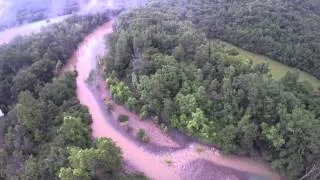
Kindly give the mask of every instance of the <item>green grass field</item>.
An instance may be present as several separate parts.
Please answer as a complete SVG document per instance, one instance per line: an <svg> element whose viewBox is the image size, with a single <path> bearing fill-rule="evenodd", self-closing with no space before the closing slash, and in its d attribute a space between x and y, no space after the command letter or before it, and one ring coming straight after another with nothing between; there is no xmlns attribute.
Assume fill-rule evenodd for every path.
<svg viewBox="0 0 320 180"><path fill-rule="evenodd" d="M292 68L281 63L277 61L271 59L265 56L259 55L258 54L247 51L224 41L216 40L213 42L218 43L224 45L227 49L231 49L233 48L237 50L240 54L241 55L247 58L252 60L253 64L253 65L260 64L264 63L269 65L270 71L272 75L272 76L275 80L279 80L286 75L286 73L290 71L291 72L297 71L297 69ZM302 81L307 81L317 90L320 86L320 80L319 80L310 74L299 70L299 80Z"/></svg>

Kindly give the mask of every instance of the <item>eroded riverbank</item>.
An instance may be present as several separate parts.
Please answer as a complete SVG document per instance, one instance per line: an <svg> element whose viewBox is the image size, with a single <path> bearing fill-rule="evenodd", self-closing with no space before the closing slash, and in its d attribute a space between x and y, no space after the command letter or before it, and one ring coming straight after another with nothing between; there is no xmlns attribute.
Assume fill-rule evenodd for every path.
<svg viewBox="0 0 320 180"><path fill-rule="evenodd" d="M183 146L172 139L151 121L140 121L138 117L121 106L115 104L115 108L112 112L108 111L104 104L104 98L111 98L100 73L99 80L99 88L95 87L89 87L86 82L92 69L96 71L99 69L97 56L103 55L105 48L105 43L104 36L112 33L112 20L97 29L92 33L80 44L78 49L65 67L65 70L71 70L75 68L78 72L77 83L77 94L79 99L82 104L88 107L93 119L92 128L92 133L93 137L108 137L114 140L123 151L124 159L136 169L143 172L149 177L153 179L196 179L203 178L196 176L185 176L186 172L197 171L199 165L204 163L194 163L205 160L205 164L210 163L220 168L206 169L199 174L207 179L245 179L247 173L257 174L265 176L271 179L281 179L278 175L272 172L265 166L246 159L224 157L210 148L193 142ZM143 128L149 133L151 140L152 148L148 148L149 145L141 144L131 135L125 132L118 123L116 119L120 113L129 115L130 119L130 124L134 129ZM201 153L197 150L201 147Z"/></svg>

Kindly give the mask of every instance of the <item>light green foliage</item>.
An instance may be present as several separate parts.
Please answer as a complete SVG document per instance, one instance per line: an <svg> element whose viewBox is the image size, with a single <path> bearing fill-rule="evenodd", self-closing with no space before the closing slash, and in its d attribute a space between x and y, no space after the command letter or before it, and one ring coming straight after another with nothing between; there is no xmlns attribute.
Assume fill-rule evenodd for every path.
<svg viewBox="0 0 320 180"><path fill-rule="evenodd" d="M79 180L77 179L89 180L91 179L88 173L86 172L82 169L76 169L66 168L62 168L59 173L59 178L62 180Z"/></svg>
<svg viewBox="0 0 320 180"><path fill-rule="evenodd" d="M131 110L135 111L137 107L138 102L136 98L134 97L129 97L126 103L126 106Z"/></svg>
<svg viewBox="0 0 320 180"><path fill-rule="evenodd" d="M101 178L110 179L120 179L122 166L123 162L122 161L122 156L121 151L115 144L111 139L103 138L97 140L94 148L87 149L71 148L70 147L68 161L69 159L70 167L65 168L61 168L59 174L59 178L64 180L71 179L76 179L80 178L87 179Z"/></svg>
<svg viewBox="0 0 320 180"><path fill-rule="evenodd" d="M86 147L90 145L90 131L88 126L82 122L80 118L76 118L71 116L65 116L62 124L58 131L58 132L66 142L68 144L81 147Z"/></svg>
<svg viewBox="0 0 320 180"><path fill-rule="evenodd" d="M262 132L265 137L270 141L271 141L274 147L278 149L282 146L285 142L284 138L279 134L279 129L278 129L274 126L270 127L269 128L267 124L263 123L262 126L263 131Z"/></svg>
<svg viewBox="0 0 320 180"><path fill-rule="evenodd" d="M117 83L109 84L110 85L110 89L112 94L116 101L120 102L118 103L123 103L127 102L130 96L131 96L131 92L128 86L125 85L124 82L115 82Z"/></svg>
<svg viewBox="0 0 320 180"><path fill-rule="evenodd" d="M18 119L22 126L23 126L29 131L35 130L40 128L40 126L43 116L42 117L41 107L37 100L35 99L29 91L24 91L26 92L22 92L19 96L19 100L18 103L16 107L16 111Z"/></svg>
<svg viewBox="0 0 320 180"><path fill-rule="evenodd" d="M187 129L193 134L200 134L200 136L205 138L209 138L209 131L208 120L204 115L203 111L201 109L197 108L195 112L193 112L191 116L191 120L187 123Z"/></svg>
<svg viewBox="0 0 320 180"><path fill-rule="evenodd" d="M197 105L196 100L196 99L193 94L189 94L185 96L186 95L180 94L179 93L176 97L176 103L178 104L179 108L181 114L189 114L189 115L196 110Z"/></svg>

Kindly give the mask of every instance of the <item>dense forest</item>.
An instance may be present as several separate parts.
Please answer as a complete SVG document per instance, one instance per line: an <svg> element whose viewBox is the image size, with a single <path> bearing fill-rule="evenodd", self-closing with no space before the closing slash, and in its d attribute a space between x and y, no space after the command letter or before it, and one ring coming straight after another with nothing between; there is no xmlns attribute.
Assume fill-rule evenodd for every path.
<svg viewBox="0 0 320 180"><path fill-rule="evenodd" d="M61 76L57 76L60 69L71 56L85 36L98 26L108 21L108 16L116 12L107 12L102 14L83 16L74 16L61 23L49 26L40 33L27 37L18 37L10 43L0 46L0 100L1 108L6 115L0 121L0 179L23 179L27 180L42 179L106 179L143 179L143 176L125 174L123 170L123 162L121 150L109 139L103 138L93 142L91 138L91 118L87 109L80 104L76 96L76 72L71 72Z"/></svg>
<svg viewBox="0 0 320 180"><path fill-rule="evenodd" d="M262 54L288 65L310 73L320 79L320 5L319 1L311 0L306 1L298 0L270 0L266 1L260 0L181 0L176 1L167 0L170 7L174 8L179 17L184 20L190 20L198 28L205 32L208 38L216 38L230 42L240 47L257 53ZM161 0L158 4L159 8L164 4Z"/></svg>
<svg viewBox="0 0 320 180"><path fill-rule="evenodd" d="M183 9L169 3L152 3L145 7L124 14L120 16L115 27L115 32L109 37L108 42L110 46L109 53L104 59L105 63L105 75L114 99L140 115L142 119L151 118L164 126L175 128L199 139L204 142L216 145L221 148L223 152L260 158L271 163L273 168L289 179L297 179L302 176L314 166L319 166L320 160L320 94L316 91L306 82L297 82L299 73L289 73L280 81L273 80L269 73L268 66L264 64L253 66L250 60L245 59L234 49L229 50L216 44L207 38L208 31L201 32L194 28L192 22L181 20L188 16L195 18L192 13L200 15L198 24L214 28L219 28L220 37L236 39L242 33L247 33L246 38L258 38L262 36L255 36L253 32L241 30L241 28L249 28L249 24L234 27L239 28L239 34L230 37L231 30L226 22L217 20L218 25L210 26L215 18L208 18L214 14L215 17L223 15L215 11L219 9L224 13L232 8L235 12L243 13L241 8L235 8L238 1L219 1L230 2L230 6L224 8L207 6L208 12L200 8L182 14ZM291 39L283 39L283 41L271 41L266 44L273 48L275 43L281 45ZM317 47L317 38L309 41L303 45ZM311 53L313 57L305 60L314 61L314 57L319 55L318 49ZM309 29L303 29L311 36L315 36L317 32ZM264 48L249 41L242 41L256 48ZM315 172L307 175L315 180L320 175ZM197 6L190 6L196 8L201 1L185 1ZM227 14L224 18L240 17L238 13L234 15ZM264 10L257 10L257 19L260 14ZM263 18L267 24L270 23L268 18ZM249 17L239 19L251 21ZM238 24L230 20L231 25ZM217 35L209 33L209 37ZM291 38L296 38L293 32ZM270 33L279 34L271 30ZM278 58L283 55L281 51Z"/></svg>
<svg viewBox="0 0 320 180"><path fill-rule="evenodd" d="M115 100L134 112L138 113L142 119L150 118L165 128L174 128L203 142L221 148L222 152L261 159L271 163L272 167L288 179L298 179L302 177L313 180L320 178L320 92L315 90L309 83L298 81L299 73L289 73L279 81L273 79L267 64L253 65L251 60L247 59L234 49L229 49L215 43L214 39L224 40L244 48L273 58L293 67L306 71L320 79L320 3L316 0L222 0L154 0L145 7L133 10L123 14L117 19L114 33L108 38L109 54L104 57L104 70L108 85ZM83 38L100 25L109 20L108 16L120 13L111 11L101 14L82 16L74 16L61 23L52 25L29 37L18 37L8 44L0 45L0 108L6 116L0 118L0 179L60 179L64 180L77 179L85 180L96 179L147 179L141 174L128 174L123 170L124 162L121 150L111 139L103 138L92 141L90 125L91 118L87 108L81 105L76 96L76 82L77 72L69 72L59 76L60 69L72 55ZM21 23L24 23L25 12L21 12ZM41 9L39 19L46 18L42 13ZM38 17L38 11L31 16Z"/></svg>

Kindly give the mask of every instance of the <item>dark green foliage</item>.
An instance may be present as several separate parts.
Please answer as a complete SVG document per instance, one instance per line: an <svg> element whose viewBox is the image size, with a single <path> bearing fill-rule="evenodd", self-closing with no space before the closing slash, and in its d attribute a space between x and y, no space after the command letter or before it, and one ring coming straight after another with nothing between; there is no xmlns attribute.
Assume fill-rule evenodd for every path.
<svg viewBox="0 0 320 180"><path fill-rule="evenodd" d="M128 121L129 117L127 115L121 114L120 114L118 118L118 119L120 122L124 122Z"/></svg>
<svg viewBox="0 0 320 180"><path fill-rule="evenodd" d="M13 158L26 169L22 173L18 170L13 171L11 167L15 165L10 161L5 162L6 166L1 166L1 176L5 178L8 177L19 176L24 179L42 179L46 177L55 177L59 168L67 163L66 159L67 155L66 150L66 146L76 146L84 148L89 147L91 143L89 126L90 118L88 111L78 103L80 101L73 102L76 95L74 85L76 74L66 74L65 76L52 82L47 84L52 89L50 97L46 93L48 89L44 88L38 93L42 95L37 99L28 91L24 91L20 93L17 104L12 109L3 120L6 140L6 145L4 149L7 153L8 158ZM56 97L57 93L65 94L67 91L71 95L65 96L62 104L58 101L53 101L52 97ZM66 87L57 91L56 90L61 83L65 83Z"/></svg>
<svg viewBox="0 0 320 180"><path fill-rule="evenodd" d="M271 162L273 167L283 174L291 179L296 179L320 159L319 141L320 119L319 109L320 103L320 94L312 89L308 83L297 81L297 75L289 74L280 81L274 81L269 74L267 65L259 65L253 68L250 61L245 59L236 51L227 49L207 40L204 34L194 29L190 23L181 20L201 10L197 9L191 12L181 13L174 4L160 2L122 15L116 25L116 32L109 38L110 52L106 59L106 76L111 78L107 81L112 88L114 97L144 118L149 117L158 117L158 122L180 130L203 141L220 146L224 152L252 156L257 155L267 161ZM127 51L126 57L121 60L120 67L117 56L122 52L124 47ZM136 136L143 141L146 133L141 129ZM197 5L199 1L190 1L190 4ZM209 20L204 18L200 21Z"/></svg>
<svg viewBox="0 0 320 180"><path fill-rule="evenodd" d="M128 180L148 180L148 178L142 173L137 173L130 175L126 175L124 178Z"/></svg>

